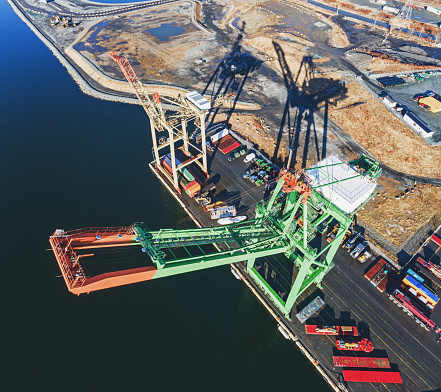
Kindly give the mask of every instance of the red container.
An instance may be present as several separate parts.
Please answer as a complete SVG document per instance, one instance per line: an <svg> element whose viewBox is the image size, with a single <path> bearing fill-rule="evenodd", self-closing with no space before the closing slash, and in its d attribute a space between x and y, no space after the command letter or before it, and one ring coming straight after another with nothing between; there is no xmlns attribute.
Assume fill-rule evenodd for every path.
<svg viewBox="0 0 441 392"><path fill-rule="evenodd" d="M227 134L226 136L222 137L218 143L218 147L221 149L224 149L236 142L236 141L231 135Z"/></svg>
<svg viewBox="0 0 441 392"><path fill-rule="evenodd" d="M200 186L196 181L192 181L185 186L184 187L185 192L191 197L193 197L196 193L200 191L201 187Z"/></svg>
<svg viewBox="0 0 441 392"><path fill-rule="evenodd" d="M435 234L434 233L431 237L431 238L437 245L441 247L441 239Z"/></svg>
<svg viewBox="0 0 441 392"><path fill-rule="evenodd" d="M383 383L402 383L402 379L399 372L382 371L372 370L351 370L343 369L344 381L362 382Z"/></svg>
<svg viewBox="0 0 441 392"><path fill-rule="evenodd" d="M358 336L358 331L356 327L350 326L351 327L343 326L332 326L310 325L305 325L305 331L307 334L326 335L331 335L354 336Z"/></svg>
<svg viewBox="0 0 441 392"><path fill-rule="evenodd" d="M398 275L398 272L394 269L387 275L385 279L381 281L381 282L377 287L377 288L380 292L384 292L387 287L387 285L388 283L393 281Z"/></svg>
<svg viewBox="0 0 441 392"><path fill-rule="evenodd" d="M236 148L240 146L240 143L235 140L232 136L228 134L228 135L225 136L219 141L218 148L223 154L226 154Z"/></svg>
<svg viewBox="0 0 441 392"><path fill-rule="evenodd" d="M163 167L168 173L171 177L172 175L172 169L169 165L165 160L162 160L161 162Z"/></svg>
<svg viewBox="0 0 441 392"><path fill-rule="evenodd" d="M334 366L339 367L359 367L364 368L362 367L373 368L390 368L390 364L388 358L359 357L338 356L333 357Z"/></svg>
<svg viewBox="0 0 441 392"><path fill-rule="evenodd" d="M370 282L374 276L386 265L386 261L384 259L380 259L365 275L366 279L367 278Z"/></svg>
<svg viewBox="0 0 441 392"><path fill-rule="evenodd" d="M195 184L189 189L188 188L188 193L190 197L195 197L193 196L199 192L201 188L199 184L197 183Z"/></svg>
<svg viewBox="0 0 441 392"><path fill-rule="evenodd" d="M226 154L232 151L237 148L241 145L239 142L235 142L235 143L225 149L220 149L220 151L224 154Z"/></svg>

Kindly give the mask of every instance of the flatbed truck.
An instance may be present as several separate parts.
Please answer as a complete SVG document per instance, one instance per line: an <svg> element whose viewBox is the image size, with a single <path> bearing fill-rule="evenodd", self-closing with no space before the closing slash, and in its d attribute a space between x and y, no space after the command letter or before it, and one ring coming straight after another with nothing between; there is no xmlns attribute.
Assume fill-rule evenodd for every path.
<svg viewBox="0 0 441 392"><path fill-rule="evenodd" d="M418 256L417 261L418 263L427 269L434 274L437 278L441 279L441 267L432 263L432 262L424 260L423 258L419 257Z"/></svg>

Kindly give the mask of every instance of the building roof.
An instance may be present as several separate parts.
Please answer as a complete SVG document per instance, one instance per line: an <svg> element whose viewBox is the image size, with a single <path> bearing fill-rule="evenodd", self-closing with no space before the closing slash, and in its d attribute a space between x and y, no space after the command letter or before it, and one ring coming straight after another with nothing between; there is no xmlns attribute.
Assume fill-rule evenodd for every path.
<svg viewBox="0 0 441 392"><path fill-rule="evenodd" d="M383 98L383 100L390 103L391 104L396 104L397 102L389 95L385 95Z"/></svg>
<svg viewBox="0 0 441 392"><path fill-rule="evenodd" d="M407 111L403 117L404 120L409 123L410 122L406 119L408 118L411 120L427 133L432 133L433 135L433 130L421 119L414 113L410 111Z"/></svg>
<svg viewBox="0 0 441 392"><path fill-rule="evenodd" d="M317 164L306 173L310 177L312 187L344 212L351 213L368 200L374 191L377 183L371 180L369 176L363 176L347 163L343 163L337 156L331 155Z"/></svg>
<svg viewBox="0 0 441 392"><path fill-rule="evenodd" d="M385 76L387 77L383 77L377 78L377 81L382 85L386 87L401 85L406 83L404 80L404 79L394 76Z"/></svg>
<svg viewBox="0 0 441 392"><path fill-rule="evenodd" d="M432 96L428 96L428 97L421 98L418 102L429 106L431 111L435 113L441 111L441 101Z"/></svg>

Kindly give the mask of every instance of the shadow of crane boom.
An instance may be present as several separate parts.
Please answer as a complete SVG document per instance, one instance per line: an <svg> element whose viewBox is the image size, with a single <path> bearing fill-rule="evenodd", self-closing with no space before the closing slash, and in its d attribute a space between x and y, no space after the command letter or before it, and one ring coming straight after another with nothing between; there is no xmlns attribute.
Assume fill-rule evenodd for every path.
<svg viewBox="0 0 441 392"><path fill-rule="evenodd" d="M297 163L297 153L300 147L300 135L304 133L304 143L302 157L302 167L306 167L309 153L311 134L314 135L315 156L310 158L317 161L326 157L328 124L329 124L328 115L329 100L332 96L336 100L341 99L345 96L347 89L341 81L315 77L314 60L309 56L303 56L296 76L294 79L281 45L277 41L272 41L281 68L287 95L273 156L274 161L278 160L283 137L288 134L288 147L290 151L288 160L286 164L288 168ZM315 114L323 116L323 135L320 143L315 121ZM325 108L322 115L319 108L322 104Z"/></svg>
<svg viewBox="0 0 441 392"><path fill-rule="evenodd" d="M243 91L244 86L249 74L258 69L263 62L243 50L241 44L245 28L245 22L243 22L238 35L235 40L230 51L219 64L211 77L204 90L204 94L211 90L211 98L213 103L220 97L228 97L231 104L227 112L227 117L225 123L228 123L235 109L237 103ZM221 109L221 105L215 105L209 113L207 123L209 127L214 123L217 115Z"/></svg>

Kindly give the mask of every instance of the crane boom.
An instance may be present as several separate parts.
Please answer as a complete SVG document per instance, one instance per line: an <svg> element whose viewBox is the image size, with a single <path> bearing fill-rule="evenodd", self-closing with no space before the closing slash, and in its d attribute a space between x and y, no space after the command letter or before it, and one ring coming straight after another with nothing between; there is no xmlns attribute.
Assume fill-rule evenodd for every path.
<svg viewBox="0 0 441 392"><path fill-rule="evenodd" d="M108 53L111 58L118 64L127 80L133 88L141 104L149 117L155 121L155 124L161 126L161 120L165 121L158 93L153 94L153 102L143 84L141 83L127 58L123 54L119 54L115 51Z"/></svg>
<svg viewBox="0 0 441 392"><path fill-rule="evenodd" d="M69 291L77 294L199 270L232 263L244 262L248 273L282 312L288 316L298 297L313 283L319 284L333 266L333 258L356 212L372 197L376 184L375 180L381 173L378 163L362 155L358 159L345 164L333 159L320 162L312 170L286 171L280 176L272 197L267 203L263 201L256 205L256 219L226 226L191 229L149 231L144 223L137 223L123 228L91 228L70 232L58 230L50 237L50 243ZM93 276L87 274L86 264L100 248L116 248L120 251L139 247L147 256L143 267L103 273ZM298 270L286 299L276 293L255 264L257 259L283 253L297 266ZM354 176L359 178L355 192L358 201L354 204L339 201L341 207L333 203L322 183L319 190L314 189L314 183L319 177L320 170L325 172L329 179L327 186L335 193L341 193L340 183L354 185ZM318 235L317 226L331 219L337 220L339 227L334 240L330 243L325 240L319 248L315 239ZM352 207L351 213L341 209L348 205ZM220 252L213 248L209 244L217 244ZM366 194L360 198L360 193Z"/></svg>

